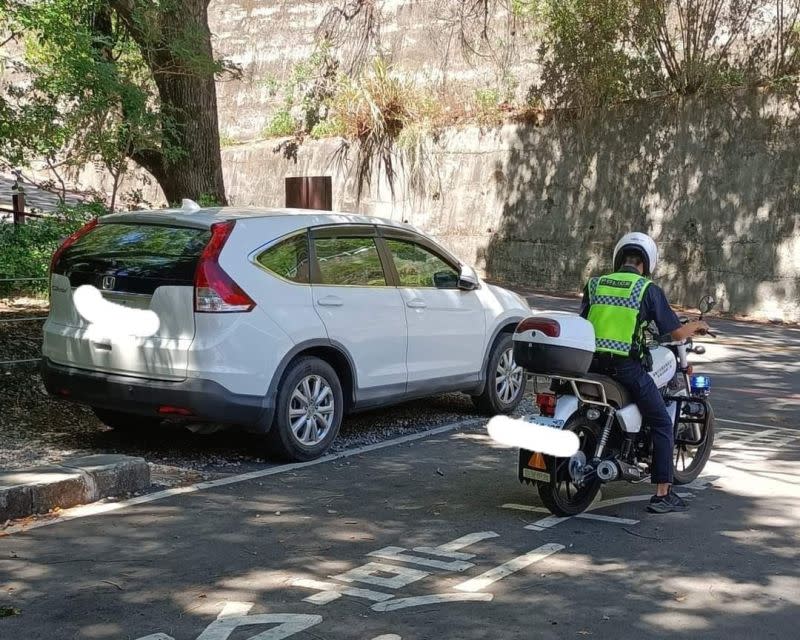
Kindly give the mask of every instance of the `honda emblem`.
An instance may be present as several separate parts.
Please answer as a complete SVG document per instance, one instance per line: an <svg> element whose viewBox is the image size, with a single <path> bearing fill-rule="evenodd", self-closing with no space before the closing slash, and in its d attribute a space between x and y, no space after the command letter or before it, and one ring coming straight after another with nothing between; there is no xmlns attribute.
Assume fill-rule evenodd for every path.
<svg viewBox="0 0 800 640"><path fill-rule="evenodd" d="M102 278L101 285L103 290L113 290L115 283L115 276L107 275Z"/></svg>

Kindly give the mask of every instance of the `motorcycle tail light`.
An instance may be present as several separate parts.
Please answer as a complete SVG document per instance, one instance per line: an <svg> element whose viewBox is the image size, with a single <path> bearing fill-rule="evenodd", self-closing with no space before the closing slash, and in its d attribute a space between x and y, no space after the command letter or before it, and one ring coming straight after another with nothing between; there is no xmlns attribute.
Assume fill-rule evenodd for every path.
<svg viewBox="0 0 800 640"><path fill-rule="evenodd" d="M536 394L536 403L542 416L549 417L553 417L555 413L556 403L556 396L552 394Z"/></svg>

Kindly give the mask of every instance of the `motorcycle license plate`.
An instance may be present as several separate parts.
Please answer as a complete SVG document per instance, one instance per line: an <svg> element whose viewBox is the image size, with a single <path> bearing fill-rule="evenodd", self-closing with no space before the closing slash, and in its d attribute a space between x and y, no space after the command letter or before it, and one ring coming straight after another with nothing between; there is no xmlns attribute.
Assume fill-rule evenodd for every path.
<svg viewBox="0 0 800 640"><path fill-rule="evenodd" d="M547 482L550 478L546 465L544 455L538 452L531 452L530 456L527 461L522 470L523 477L533 480L537 480ZM526 421L532 424L560 430L564 428L564 421L544 416L535 415L525 417Z"/></svg>
<svg viewBox="0 0 800 640"><path fill-rule="evenodd" d="M524 419L530 423L560 430L564 428L564 422L563 420L542 416L536 415L534 416L528 416Z"/></svg>

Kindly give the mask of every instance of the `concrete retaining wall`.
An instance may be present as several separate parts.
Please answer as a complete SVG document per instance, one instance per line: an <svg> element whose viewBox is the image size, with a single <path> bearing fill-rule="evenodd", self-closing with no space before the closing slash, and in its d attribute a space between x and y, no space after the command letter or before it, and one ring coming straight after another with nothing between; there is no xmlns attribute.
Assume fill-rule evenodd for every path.
<svg viewBox="0 0 800 640"><path fill-rule="evenodd" d="M335 208L406 220L435 235L454 252L492 278L553 290L578 290L589 275L606 269L614 243L625 230L645 230L657 237L664 255L658 278L676 303L690 306L706 291L717 294L725 311L788 321L800 321L800 147L800 108L795 97L748 92L709 102L699 100L631 106L580 120L538 126L529 124L482 130L476 127L447 131L436 142L430 141L424 189L410 187L406 173L398 179L394 200L385 180L377 181L357 203L351 165L335 160L340 141L305 142L291 155L277 150L276 140L225 149L223 156L228 193L235 204L281 206L284 198L283 177L294 175L333 175Z"/></svg>

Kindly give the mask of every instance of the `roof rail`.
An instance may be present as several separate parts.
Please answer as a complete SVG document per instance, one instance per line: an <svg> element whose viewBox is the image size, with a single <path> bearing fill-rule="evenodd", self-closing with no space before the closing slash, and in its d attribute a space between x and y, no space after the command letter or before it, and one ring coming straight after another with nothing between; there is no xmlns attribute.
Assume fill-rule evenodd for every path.
<svg viewBox="0 0 800 640"><path fill-rule="evenodd" d="M182 199L181 208L188 211L196 211L201 208L198 203L191 199L185 198Z"/></svg>

